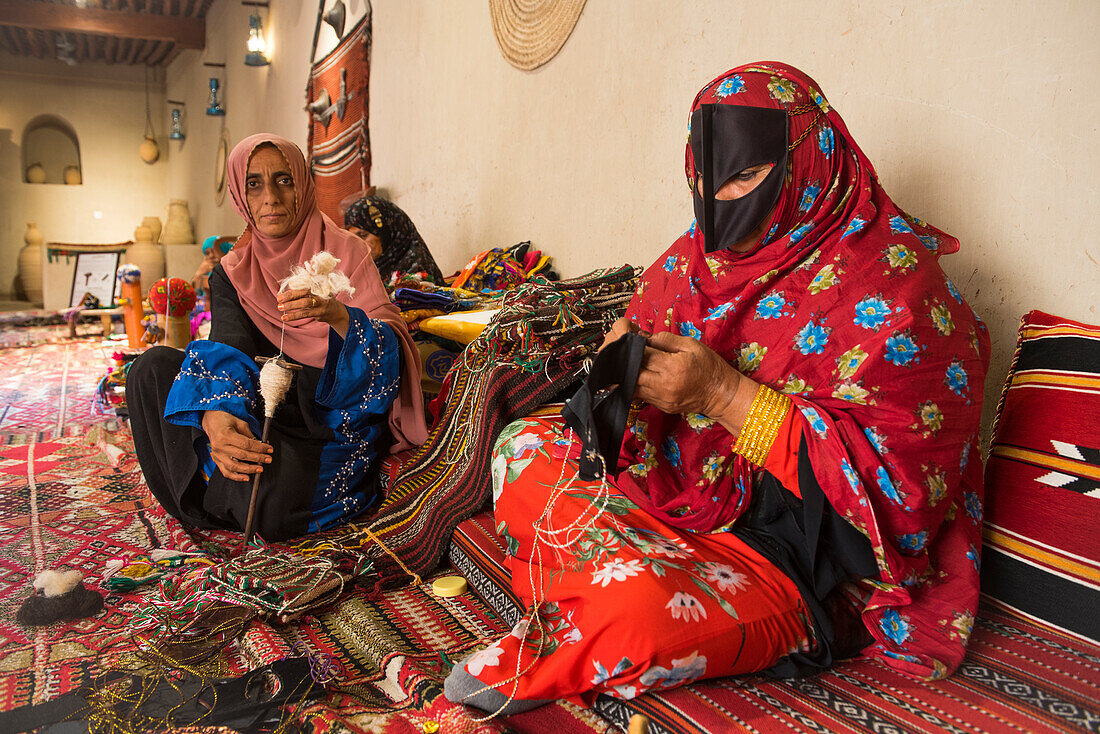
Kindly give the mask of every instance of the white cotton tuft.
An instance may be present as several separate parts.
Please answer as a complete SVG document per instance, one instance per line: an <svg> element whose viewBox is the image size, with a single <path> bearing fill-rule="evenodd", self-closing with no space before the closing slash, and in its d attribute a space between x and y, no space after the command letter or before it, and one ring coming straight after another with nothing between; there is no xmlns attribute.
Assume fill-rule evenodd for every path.
<svg viewBox="0 0 1100 734"><path fill-rule="evenodd" d="M80 584L84 576L79 570L45 570L36 575L33 585L36 590L42 590L47 597L60 596L70 591Z"/></svg>
<svg viewBox="0 0 1100 734"><path fill-rule="evenodd" d="M277 360L271 359L264 363L260 371L259 381L260 385L260 391L264 401L264 412L265 418L272 418L276 408L283 400L290 386L293 374L290 370L279 365Z"/></svg>
<svg viewBox="0 0 1100 734"><path fill-rule="evenodd" d="M305 289L315 296L328 299L342 292L347 292L349 296L354 295L355 290L346 274L335 269L340 260L327 251L320 251L305 263L292 267L290 276L280 281L280 291L288 289L300 290Z"/></svg>

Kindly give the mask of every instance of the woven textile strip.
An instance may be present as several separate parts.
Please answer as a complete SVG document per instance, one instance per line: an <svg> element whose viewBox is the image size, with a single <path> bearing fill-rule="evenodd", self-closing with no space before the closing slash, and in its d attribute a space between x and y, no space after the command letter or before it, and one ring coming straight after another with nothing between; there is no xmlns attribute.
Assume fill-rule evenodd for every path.
<svg viewBox="0 0 1100 734"><path fill-rule="evenodd" d="M372 40L371 25L372 14L368 3L366 15L339 43L328 55L313 64L306 92L306 105L311 104L320 98L323 90L327 92L332 107L320 113L311 112L307 152L316 187L316 201L321 210L339 224L344 221L338 205L342 200L368 187L371 161L368 126L370 53Z"/></svg>
<svg viewBox="0 0 1100 734"><path fill-rule="evenodd" d="M986 473L987 493L982 574L982 592L1019 611L1100 644L1100 534L1096 531L1100 515L1100 328L1034 311L1023 317L1015 355L998 410Z"/></svg>
<svg viewBox="0 0 1100 734"><path fill-rule="evenodd" d="M613 321L621 315L636 286L637 271L629 266L597 271L573 280L551 282L541 278L523 285L507 296L500 312L478 338L470 344L445 379L442 394L447 396L445 411L425 443L404 466L370 526L371 533L413 573L424 574L437 565L456 524L475 513L488 499L491 489L490 463L492 446L503 427L543 403L548 402L579 378L583 360L595 350ZM390 585L407 576L397 563L374 545L376 568L384 585Z"/></svg>

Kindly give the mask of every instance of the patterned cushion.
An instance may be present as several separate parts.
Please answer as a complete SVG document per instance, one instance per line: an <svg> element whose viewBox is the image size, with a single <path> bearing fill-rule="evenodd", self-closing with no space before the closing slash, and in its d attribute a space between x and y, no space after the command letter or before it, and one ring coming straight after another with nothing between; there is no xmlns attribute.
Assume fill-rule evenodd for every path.
<svg viewBox="0 0 1100 734"><path fill-rule="evenodd" d="M502 539L495 531L492 510L482 512L460 523L456 528L448 553L451 563L467 580L474 591L494 608L509 625L514 625L523 614L524 608L520 598L512 591L510 571L505 565L504 544Z"/></svg>
<svg viewBox="0 0 1100 734"><path fill-rule="evenodd" d="M982 590L989 597L1021 613L1096 642L1100 641L1100 532L1096 529L1100 514L1100 328L1033 311L1023 317L1013 361L998 408L987 467Z"/></svg>

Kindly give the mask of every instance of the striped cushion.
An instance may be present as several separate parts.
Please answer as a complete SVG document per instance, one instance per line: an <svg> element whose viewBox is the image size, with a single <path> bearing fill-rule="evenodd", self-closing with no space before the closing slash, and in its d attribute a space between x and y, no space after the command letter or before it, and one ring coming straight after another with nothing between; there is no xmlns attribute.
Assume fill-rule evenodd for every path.
<svg viewBox="0 0 1100 734"><path fill-rule="evenodd" d="M1014 358L998 408L986 474L986 507L982 580L983 593L1014 610L1097 643L1100 639L1100 535L1097 525L1100 517L1100 328L1033 311L1023 317Z"/></svg>

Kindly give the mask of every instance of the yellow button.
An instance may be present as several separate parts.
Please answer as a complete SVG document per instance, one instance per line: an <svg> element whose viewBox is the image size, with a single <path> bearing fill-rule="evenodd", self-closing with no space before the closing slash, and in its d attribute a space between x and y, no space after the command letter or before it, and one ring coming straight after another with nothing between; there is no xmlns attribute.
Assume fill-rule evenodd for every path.
<svg viewBox="0 0 1100 734"><path fill-rule="evenodd" d="M433 582L432 588L435 595L439 597L454 597L466 592L467 588L467 582L462 576L445 576L437 579Z"/></svg>

